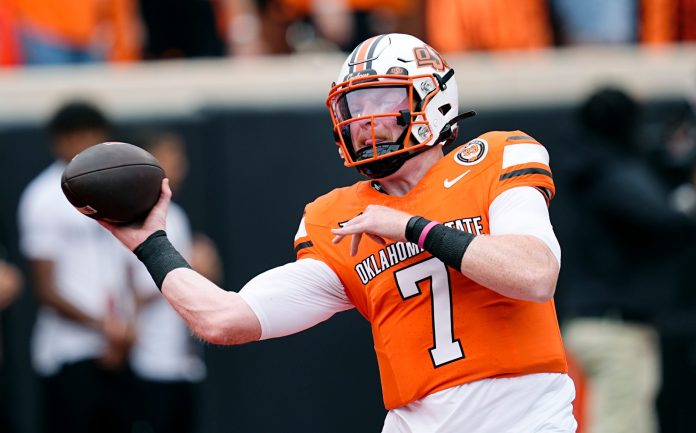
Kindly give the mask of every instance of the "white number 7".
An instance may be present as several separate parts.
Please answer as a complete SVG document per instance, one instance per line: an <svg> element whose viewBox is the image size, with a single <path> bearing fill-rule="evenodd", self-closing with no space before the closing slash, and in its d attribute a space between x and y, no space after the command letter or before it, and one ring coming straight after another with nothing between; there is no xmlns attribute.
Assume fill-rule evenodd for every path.
<svg viewBox="0 0 696 433"><path fill-rule="evenodd" d="M434 346L428 350L435 368L465 357L459 339L454 340L453 332L451 290L449 275L445 264L436 258L432 257L400 270L394 273L398 289L404 300L421 294L420 284L429 279L431 283L432 317L434 340Z"/></svg>

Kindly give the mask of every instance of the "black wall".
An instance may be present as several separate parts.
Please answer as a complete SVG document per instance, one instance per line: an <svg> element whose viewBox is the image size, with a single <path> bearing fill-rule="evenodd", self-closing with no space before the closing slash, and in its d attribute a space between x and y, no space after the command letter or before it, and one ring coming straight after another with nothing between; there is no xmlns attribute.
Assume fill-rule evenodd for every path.
<svg viewBox="0 0 696 433"><path fill-rule="evenodd" d="M354 170L343 167L333 143L328 115L322 108L294 110L262 110L206 109L189 118L146 119L120 122L113 139L127 141L132 130L153 124L179 131L187 139L191 168L188 181L177 199L188 212L194 228L205 231L216 241L225 264L226 289L236 290L257 273L293 259L292 241L305 203L335 187L349 184L359 178ZM348 312L301 334L277 340L232 347L205 347L210 374L200 389L200 433L250 432L380 432L384 416L377 368L368 324L356 312ZM573 218L573 197L567 193L567 175L583 160L573 149L578 139L571 107L558 106L532 109L480 110L478 116L461 124L460 143L489 130L523 129L546 145L550 153L558 195L551 205L552 220L564 252L564 268L558 290L561 297L565 278L572 277L572 248L563 243L577 226ZM41 125L28 124L0 127L0 224L8 242L10 259L23 264L18 253L15 214L19 195L28 182L51 161ZM28 350L35 306L29 286L18 303L4 314L5 370L9 378L12 414L21 432L36 432L38 413L38 388L30 367ZM654 101L649 108L648 123L662 123L674 101Z"/></svg>

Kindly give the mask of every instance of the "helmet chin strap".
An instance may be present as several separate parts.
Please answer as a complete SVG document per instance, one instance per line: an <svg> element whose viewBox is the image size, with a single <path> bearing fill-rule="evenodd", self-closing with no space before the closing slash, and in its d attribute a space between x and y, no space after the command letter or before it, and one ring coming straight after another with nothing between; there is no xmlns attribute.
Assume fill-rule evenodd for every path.
<svg viewBox="0 0 696 433"><path fill-rule="evenodd" d="M397 171L407 160L420 153L423 149L419 151L410 153L406 152L382 159L356 166L356 169L365 176L374 179L379 179L390 175ZM403 149L406 137L410 132L409 128L405 128L401 135L393 142L383 142L375 145L366 147L356 152L356 162L374 157L374 153L375 147L378 156L386 154Z"/></svg>

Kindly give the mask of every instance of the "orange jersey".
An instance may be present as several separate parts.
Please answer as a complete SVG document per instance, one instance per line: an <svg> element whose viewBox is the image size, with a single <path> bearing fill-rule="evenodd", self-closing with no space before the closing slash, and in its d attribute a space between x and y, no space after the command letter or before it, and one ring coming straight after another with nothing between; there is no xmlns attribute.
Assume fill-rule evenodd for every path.
<svg viewBox="0 0 696 433"><path fill-rule="evenodd" d="M519 131L509 132L489 132L452 151L431 168L414 189L402 197L386 195L373 188L370 181L359 182L349 187L337 189L307 205L304 220L306 232L294 241L298 259L311 258L321 260L331 267L340 279L350 300L364 317L370 321L379 365L385 405L389 409L396 408L443 389L485 378L509 377L542 372L566 372L567 368L553 301L537 303L507 298L474 282L412 243L393 243L382 246L364 236L356 256L349 256L350 241L333 244L330 230L359 214L370 204L379 204L438 221L455 228L477 234L489 234L488 209L493 200L505 190L520 186L535 186L550 200L555 193L546 150L534 139Z"/></svg>

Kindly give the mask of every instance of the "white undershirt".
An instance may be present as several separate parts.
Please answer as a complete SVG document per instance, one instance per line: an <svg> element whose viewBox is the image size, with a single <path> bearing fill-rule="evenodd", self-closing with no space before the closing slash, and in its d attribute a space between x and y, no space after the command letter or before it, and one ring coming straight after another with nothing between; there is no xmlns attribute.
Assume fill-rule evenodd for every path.
<svg viewBox="0 0 696 433"><path fill-rule="evenodd" d="M324 262L313 259L303 259L264 272L247 283L240 291L241 296L254 312L260 321L262 332L261 339L281 337L302 331L326 320L338 312L354 308L347 296L344 288L335 272ZM516 187L503 192L494 200L489 209L490 235L514 234L535 236L543 241L560 262L560 247L552 228L545 199L539 191L532 187Z"/></svg>

